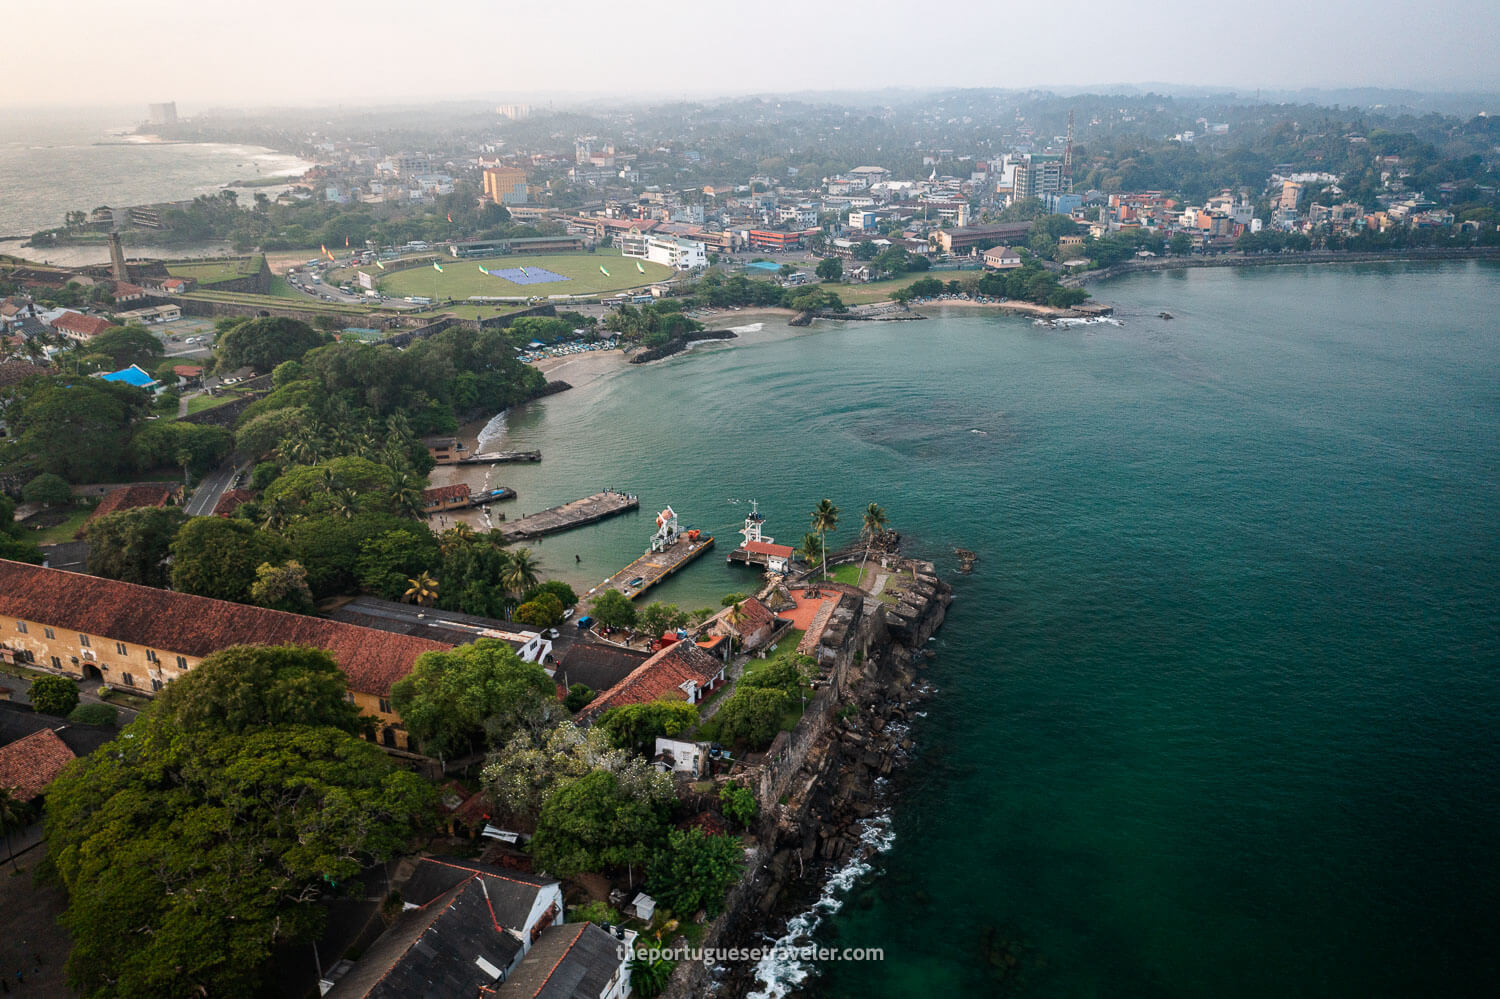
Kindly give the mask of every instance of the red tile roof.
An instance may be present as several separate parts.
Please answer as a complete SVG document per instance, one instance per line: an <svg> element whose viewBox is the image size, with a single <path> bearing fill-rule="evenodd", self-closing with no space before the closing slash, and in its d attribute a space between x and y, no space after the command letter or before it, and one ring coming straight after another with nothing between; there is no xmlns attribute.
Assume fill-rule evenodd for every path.
<svg viewBox="0 0 1500 999"><path fill-rule="evenodd" d="M73 312L66 312L50 323L54 329L68 331L80 334L86 337L93 337L112 327L112 323L100 317L88 316Z"/></svg>
<svg viewBox="0 0 1500 999"><path fill-rule="evenodd" d="M580 714L586 717L595 717L610 707L649 702L666 697L686 700L686 694L680 686L691 679L700 688L708 686L723 671L723 665L692 642L677 642L658 652L615 685L595 698Z"/></svg>
<svg viewBox="0 0 1500 999"><path fill-rule="evenodd" d="M739 602L739 621L731 620L733 608L725 609L722 620L740 636L753 635L763 627L774 626L775 617L769 609L755 597L749 597Z"/></svg>
<svg viewBox="0 0 1500 999"><path fill-rule="evenodd" d="M202 366L194 365L174 365L173 370L174 374L179 377L190 378L201 376L205 370Z"/></svg>
<svg viewBox="0 0 1500 999"><path fill-rule="evenodd" d="M19 801L26 802L42 794L67 763L76 756L52 729L43 729L0 748L0 788L8 788Z"/></svg>
<svg viewBox="0 0 1500 999"><path fill-rule="evenodd" d="M176 494L176 489L159 484L137 484L113 490L104 496L89 519L90 521L107 514L123 510L142 507L164 507Z"/></svg>
<svg viewBox="0 0 1500 999"><path fill-rule="evenodd" d="M470 493L470 487L465 483L457 483L448 485L424 489L422 495L425 506L457 499L466 499Z"/></svg>
<svg viewBox="0 0 1500 999"><path fill-rule="evenodd" d="M116 282L114 289L113 294L116 299L131 297L144 296L147 290L143 287L125 282Z"/></svg>
<svg viewBox="0 0 1500 999"><path fill-rule="evenodd" d="M408 674L416 657L425 652L451 649L449 644L337 622L8 561L0 559L0 614L198 659L228 646L250 644L298 644L327 650L347 676L351 691L386 697L393 683Z"/></svg>
<svg viewBox="0 0 1500 999"><path fill-rule="evenodd" d="M742 545L743 549L750 553L772 555L790 559L794 552L792 547L763 542L747 542Z"/></svg>
<svg viewBox="0 0 1500 999"><path fill-rule="evenodd" d="M253 498L253 493L243 489L231 489L223 494L217 502L213 511L213 515L226 517L232 514L239 506Z"/></svg>

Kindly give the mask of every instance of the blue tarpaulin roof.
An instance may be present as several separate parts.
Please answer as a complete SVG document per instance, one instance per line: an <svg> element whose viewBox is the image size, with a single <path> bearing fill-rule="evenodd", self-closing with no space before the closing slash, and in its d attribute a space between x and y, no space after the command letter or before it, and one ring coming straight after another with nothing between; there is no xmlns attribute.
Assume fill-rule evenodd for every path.
<svg viewBox="0 0 1500 999"><path fill-rule="evenodd" d="M129 367L102 375L103 380L119 382L124 382L137 387L147 387L155 383L155 379L148 373L135 364Z"/></svg>

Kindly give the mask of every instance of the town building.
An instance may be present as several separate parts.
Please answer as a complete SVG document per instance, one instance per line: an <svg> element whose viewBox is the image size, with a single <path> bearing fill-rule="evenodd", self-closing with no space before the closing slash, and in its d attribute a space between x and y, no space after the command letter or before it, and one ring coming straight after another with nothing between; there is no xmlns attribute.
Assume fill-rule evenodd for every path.
<svg viewBox="0 0 1500 999"><path fill-rule="evenodd" d="M126 384L149 391L154 393L160 386L160 382L139 366L133 364L126 368L99 375L102 380Z"/></svg>
<svg viewBox="0 0 1500 999"><path fill-rule="evenodd" d="M385 600L370 596L361 596L345 603L329 615L333 620L395 634L429 639L451 645L459 645L486 640L502 641L509 645L523 662L547 664L551 657L553 643L542 632L526 630L512 623L465 613Z"/></svg>
<svg viewBox="0 0 1500 999"><path fill-rule="evenodd" d="M590 922L550 927L542 932L508 980L498 987L481 989L481 996L499 999L623 999L632 992L629 963L637 933L616 927L613 934Z"/></svg>
<svg viewBox="0 0 1500 999"><path fill-rule="evenodd" d="M1063 156L1056 154L1025 154L1016 161L1012 189L1012 202L1030 198L1041 198L1050 193L1067 192L1070 186L1064 175Z"/></svg>
<svg viewBox="0 0 1500 999"><path fill-rule="evenodd" d="M470 500L470 489L466 483L456 483L422 490L423 512L428 515L447 510L467 508Z"/></svg>
<svg viewBox="0 0 1500 999"><path fill-rule="evenodd" d="M1032 227L1032 223L1028 221L938 230L934 235L934 239L942 252L950 254L969 254L975 252L982 244L995 245L1025 239Z"/></svg>
<svg viewBox="0 0 1500 999"><path fill-rule="evenodd" d="M735 640L743 651L755 651L768 644L777 627L777 617L756 597L747 597L733 606L727 607L710 618L705 631L709 634L722 635Z"/></svg>
<svg viewBox="0 0 1500 999"><path fill-rule="evenodd" d="M88 518L90 522L111 513L143 507L158 508L182 503L184 488L181 483L136 483L109 490L104 496Z"/></svg>
<svg viewBox="0 0 1500 999"><path fill-rule="evenodd" d="M664 772L682 773L694 777L703 777L708 775L711 744L704 742L690 742L657 736L653 761Z"/></svg>
<svg viewBox="0 0 1500 999"><path fill-rule="evenodd" d="M671 267L675 270L688 270L708 267L706 248L703 242L672 236L645 233L633 228L617 238L623 257L648 260Z"/></svg>
<svg viewBox="0 0 1500 999"><path fill-rule="evenodd" d="M629 704L646 703L663 698L674 698L695 705L723 682L725 676L724 665L691 641L676 641L653 655L619 682L595 698L579 715L581 720L590 721L612 707Z"/></svg>
<svg viewBox="0 0 1500 999"><path fill-rule="evenodd" d="M491 167L483 170L483 194L496 203L504 205L517 204L526 204L529 200L525 171L515 167Z"/></svg>
<svg viewBox="0 0 1500 999"><path fill-rule="evenodd" d="M985 268L993 270L1004 270L1018 268L1023 264L1018 251L1006 246L997 246L985 251L983 258Z"/></svg>
<svg viewBox="0 0 1500 999"><path fill-rule="evenodd" d="M558 880L475 862L423 857L399 892L404 910L366 952L323 991L329 999L422 999L439 996L476 997L507 982L520 968L522 960L552 926L574 934L574 927L564 925L564 901ZM563 955L552 955L552 966Z"/></svg>
<svg viewBox="0 0 1500 999"><path fill-rule="evenodd" d="M548 670L560 688L567 690L578 683L597 693L611 689L644 663L652 655L647 652L594 642L576 642L564 653L560 663Z"/></svg>
<svg viewBox="0 0 1500 999"><path fill-rule="evenodd" d="M237 645L301 645L327 650L347 677L350 701L377 721L372 737L387 748L416 749L389 701L391 686L409 673L417 656L427 651L447 651L452 644L380 631L340 622L196 596L0 559L0 659L39 666L77 678L91 677L150 696L216 651Z"/></svg>
<svg viewBox="0 0 1500 999"><path fill-rule="evenodd" d="M0 789L8 792L14 800L24 804L41 796L66 765L77 757L72 749L51 728L44 728L0 747Z"/></svg>
<svg viewBox="0 0 1500 999"><path fill-rule="evenodd" d="M82 343L112 328L112 323L101 317L84 315L76 312L66 311L49 323L54 330L66 338Z"/></svg>

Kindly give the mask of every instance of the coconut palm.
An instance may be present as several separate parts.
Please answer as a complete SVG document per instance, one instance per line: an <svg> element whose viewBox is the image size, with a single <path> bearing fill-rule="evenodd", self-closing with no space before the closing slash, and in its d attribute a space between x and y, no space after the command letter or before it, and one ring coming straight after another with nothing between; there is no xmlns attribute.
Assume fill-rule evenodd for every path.
<svg viewBox="0 0 1500 999"><path fill-rule="evenodd" d="M397 512L410 517L420 516L424 511L423 493L421 480L412 474L403 472L398 475L391 489Z"/></svg>
<svg viewBox="0 0 1500 999"><path fill-rule="evenodd" d="M472 543L478 535L468 523L460 522L442 532L438 537L438 541L441 553L445 556Z"/></svg>
<svg viewBox="0 0 1500 999"><path fill-rule="evenodd" d="M537 585L539 580L538 571L540 564L528 548L519 548L509 553L500 578L501 585L510 593L518 597Z"/></svg>
<svg viewBox="0 0 1500 999"><path fill-rule="evenodd" d="M434 604L438 596L438 582L425 572L421 572L416 578L407 579L410 585L403 597L403 601L415 603L420 606L430 606Z"/></svg>
<svg viewBox="0 0 1500 999"><path fill-rule="evenodd" d="M260 513L260 525L270 530L278 530L286 526L292 519L291 505L284 496L276 495L266 500L261 504Z"/></svg>
<svg viewBox="0 0 1500 999"><path fill-rule="evenodd" d="M822 549L823 577L827 578L826 561L826 534L837 530L839 510L829 499L825 498L820 502L811 515L812 528L819 534L820 545Z"/></svg>
<svg viewBox="0 0 1500 999"><path fill-rule="evenodd" d="M804 537L798 549L797 554L810 564L816 565L823 555L823 544L817 534L809 532Z"/></svg>
<svg viewBox="0 0 1500 999"><path fill-rule="evenodd" d="M877 504L872 501L867 507L863 517L863 531L867 537L867 543L866 554L861 564L860 581L862 582L864 570L874 541L883 530L887 522L885 511Z"/></svg>

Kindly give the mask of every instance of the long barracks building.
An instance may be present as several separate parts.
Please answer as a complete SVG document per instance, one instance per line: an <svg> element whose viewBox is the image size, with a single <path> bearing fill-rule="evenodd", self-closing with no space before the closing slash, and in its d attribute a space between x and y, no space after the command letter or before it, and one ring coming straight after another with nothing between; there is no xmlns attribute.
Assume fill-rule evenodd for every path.
<svg viewBox="0 0 1500 999"><path fill-rule="evenodd" d="M362 712L379 720L374 739L389 749L415 749L389 700L392 685L410 672L416 657L425 652L451 649L449 644L328 620L180 593L0 559L0 658L50 669L79 678L95 677L115 687L151 695L216 651L235 645L304 645L326 650L346 675L351 699Z"/></svg>

